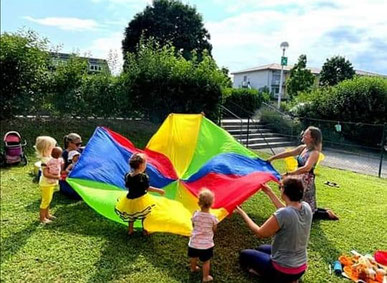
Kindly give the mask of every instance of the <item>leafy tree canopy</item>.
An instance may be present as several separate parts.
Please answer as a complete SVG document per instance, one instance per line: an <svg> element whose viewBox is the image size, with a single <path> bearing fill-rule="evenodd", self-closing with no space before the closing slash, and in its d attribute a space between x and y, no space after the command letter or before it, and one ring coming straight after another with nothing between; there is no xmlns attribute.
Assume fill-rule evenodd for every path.
<svg viewBox="0 0 387 283"><path fill-rule="evenodd" d="M301 91L307 91L311 89L314 83L315 78L311 71L306 68L307 59L306 55L301 54L298 60L298 63L294 65L290 72L290 77L286 83L287 91L290 97L294 97Z"/></svg>
<svg viewBox="0 0 387 283"><path fill-rule="evenodd" d="M152 6L148 5L143 12L136 14L133 20L130 21L125 31L125 37L122 42L124 57L126 57L127 52L137 52L137 48L143 36L145 39L152 38L158 42L162 46L169 44L175 47L175 51L181 53L185 59L192 59L192 51L196 49L199 59L204 50L207 50L208 54L211 55L212 46L209 42L210 36L208 32L204 27L201 15L197 13L196 9L180 2L176 0L154 0Z"/></svg>
<svg viewBox="0 0 387 283"><path fill-rule="evenodd" d="M340 56L336 56L329 59L324 63L320 76L320 85L325 86L332 86L337 84L342 81L353 78L355 74L355 71L352 66L351 62Z"/></svg>
<svg viewBox="0 0 387 283"><path fill-rule="evenodd" d="M137 53L128 53L127 57L128 63L126 71L122 75L126 77L126 88L130 90L128 98L138 111L150 117L152 121L162 121L170 112L183 113L199 113L204 111L207 117L216 121L219 114L219 107L222 97L222 89L226 80L224 73L218 68L213 58L209 56L206 52L203 51L202 60L199 62L194 52L192 55L192 60L187 60L180 55L176 55L175 47L166 45L161 47L152 42L144 42L139 49Z"/></svg>
<svg viewBox="0 0 387 283"><path fill-rule="evenodd" d="M46 80L46 70L48 61L47 48L48 41L39 37L34 31L20 31L16 33L5 33L0 35L0 47L1 51L0 58L0 73L1 81L0 90L1 100L0 98L1 119L9 118L13 115L20 114L28 110L30 114L35 111L34 106L40 106L41 102L38 102L41 98L42 89Z"/></svg>

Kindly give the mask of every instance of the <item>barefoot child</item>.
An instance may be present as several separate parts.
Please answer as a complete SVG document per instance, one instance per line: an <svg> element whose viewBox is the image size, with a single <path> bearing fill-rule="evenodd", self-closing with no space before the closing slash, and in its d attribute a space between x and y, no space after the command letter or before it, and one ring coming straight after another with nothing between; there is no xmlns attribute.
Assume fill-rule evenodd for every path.
<svg viewBox="0 0 387 283"><path fill-rule="evenodd" d="M60 177L59 175L55 175L50 173L47 164L51 158L51 154L54 148L57 143L55 139L51 137L47 136L39 136L36 140L35 147L37 155L41 160L41 169L42 173L39 182L39 186L41 190L41 196L42 198L40 208L40 223L45 224L50 223L55 217L49 213L49 206L51 202L53 194L54 189L57 184ZM50 182L50 179L57 180L53 183Z"/></svg>
<svg viewBox="0 0 387 283"><path fill-rule="evenodd" d="M193 230L188 245L188 255L190 258L190 266L191 272L199 271L199 267L197 264L198 257L203 263L203 282L208 282L214 280L210 274L209 276L210 266L210 260L213 255L213 251L214 243L213 238L218 222L217 218L209 212L214 200L214 193L207 189L202 189L199 194L199 205L202 211L195 211L192 218Z"/></svg>
<svg viewBox="0 0 387 283"><path fill-rule="evenodd" d="M120 216L123 221L128 222L128 234L130 235L134 233L133 226L134 222L138 219L142 221L143 232L144 236L148 234L144 227L144 220L151 211L153 206L155 205L151 198L153 197L146 193L149 191L158 193L162 195L165 194L163 190L149 186L149 178L145 171L147 162L146 161L146 154L136 153L129 159L129 164L131 168L131 172L126 173L125 178L125 185L128 190L128 194L120 199L117 204L115 209L116 213Z"/></svg>

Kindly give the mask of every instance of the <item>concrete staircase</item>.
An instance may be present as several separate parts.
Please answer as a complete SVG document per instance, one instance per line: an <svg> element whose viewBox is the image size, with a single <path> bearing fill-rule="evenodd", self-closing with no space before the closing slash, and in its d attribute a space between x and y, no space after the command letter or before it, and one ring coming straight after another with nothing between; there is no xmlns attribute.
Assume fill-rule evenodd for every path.
<svg viewBox="0 0 387 283"><path fill-rule="evenodd" d="M244 145L251 149L257 149L281 147L294 146L294 141L292 141L288 138L274 132L263 124L258 121L254 120L253 123L250 119L248 141L248 146L247 143L247 133L248 123L247 119L222 119L221 124L222 128L229 132L237 140Z"/></svg>

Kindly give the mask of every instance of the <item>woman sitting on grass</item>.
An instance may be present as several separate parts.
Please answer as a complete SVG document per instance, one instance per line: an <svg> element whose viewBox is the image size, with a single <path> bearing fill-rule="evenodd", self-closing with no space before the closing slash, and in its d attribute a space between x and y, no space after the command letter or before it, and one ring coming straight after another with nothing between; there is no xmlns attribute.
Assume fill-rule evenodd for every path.
<svg viewBox="0 0 387 283"><path fill-rule="evenodd" d="M265 238L274 236L272 245L262 245L255 249L249 249L243 250L240 254L240 262L242 267L247 269L252 273L262 276L268 282L292 282L296 281L303 275L307 268L307 246L309 238L312 220L312 212L308 203L301 201L303 197L304 188L300 179L293 177L285 177L280 184L281 193L281 197L285 204L283 204L268 186L264 185L262 190L266 193L278 210L260 227L238 206L236 212L240 214L250 229L260 238Z"/></svg>
<svg viewBox="0 0 387 283"><path fill-rule="evenodd" d="M76 133L71 133L65 136L64 137L64 149L62 155L62 157L65 163L63 168L68 168L68 166L72 163L69 159L69 152L70 152L75 150L82 154L82 149L81 147L82 143L82 139L80 135Z"/></svg>

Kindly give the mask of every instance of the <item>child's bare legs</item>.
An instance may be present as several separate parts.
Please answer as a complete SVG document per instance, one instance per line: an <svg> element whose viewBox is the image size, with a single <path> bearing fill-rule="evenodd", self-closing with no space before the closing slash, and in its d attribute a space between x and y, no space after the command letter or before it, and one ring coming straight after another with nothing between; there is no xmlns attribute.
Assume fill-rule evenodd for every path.
<svg viewBox="0 0 387 283"><path fill-rule="evenodd" d="M144 236L148 236L149 235L148 231L144 228L144 219L142 220L143 234Z"/></svg>
<svg viewBox="0 0 387 283"><path fill-rule="evenodd" d="M197 264L198 258L190 258L190 268L191 272L196 272L200 270L200 268Z"/></svg>
<svg viewBox="0 0 387 283"><path fill-rule="evenodd" d="M45 218L51 220L53 220L57 218L49 213L49 207L48 209L47 207L46 212Z"/></svg>
<svg viewBox="0 0 387 283"><path fill-rule="evenodd" d="M54 218L53 216L49 214L49 206L51 202L53 196L54 186L40 186L41 190L42 198L40 208L40 222L43 223L49 223L52 221L50 220Z"/></svg>
<svg viewBox="0 0 387 283"><path fill-rule="evenodd" d="M129 222L128 229L128 234L130 235L134 233L134 227L133 229L134 222Z"/></svg>
<svg viewBox="0 0 387 283"><path fill-rule="evenodd" d="M203 282L208 282L213 280L213 278L210 274L209 276L210 268L210 260L208 260L204 262L202 267L203 271Z"/></svg>
<svg viewBox="0 0 387 283"><path fill-rule="evenodd" d="M47 219L47 214L48 208L42 209L41 207L40 210L40 222L42 223L46 223L46 224L51 222L51 221L48 217Z"/></svg>
<svg viewBox="0 0 387 283"><path fill-rule="evenodd" d="M44 222L46 219L46 210L48 209L44 209L40 208L40 222Z"/></svg>

